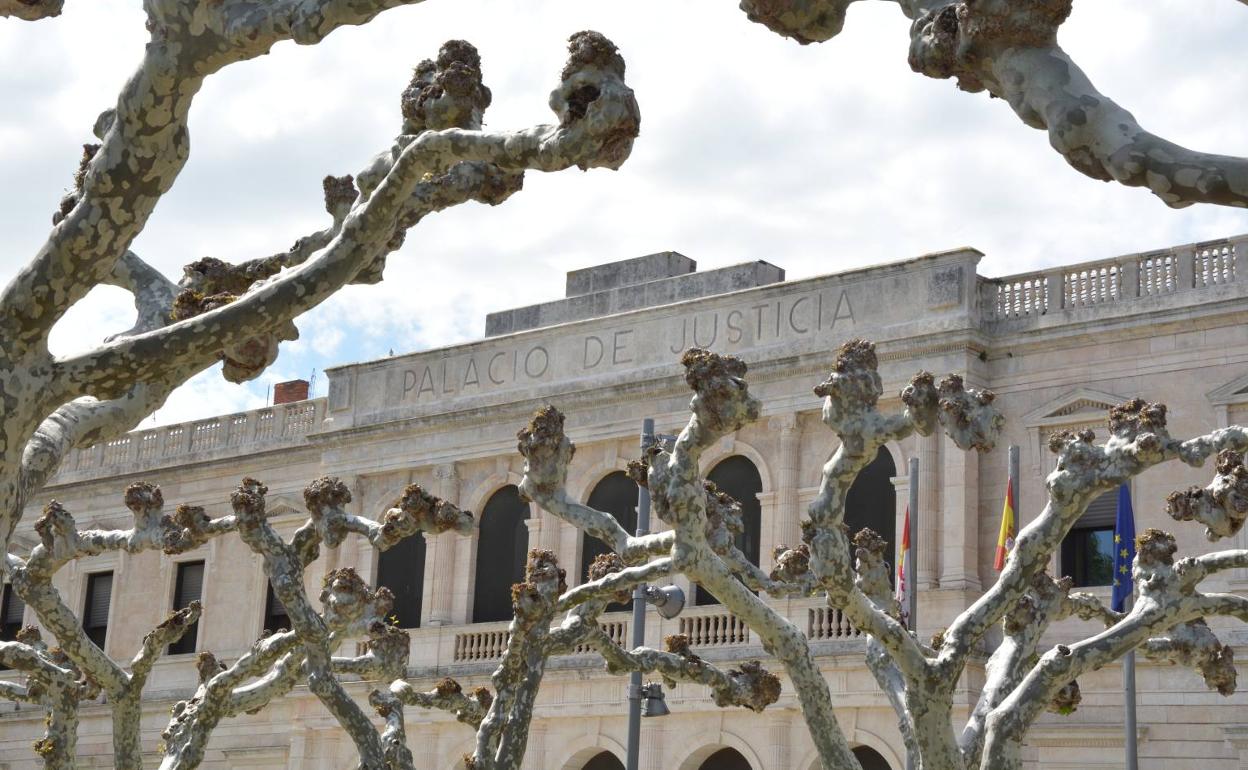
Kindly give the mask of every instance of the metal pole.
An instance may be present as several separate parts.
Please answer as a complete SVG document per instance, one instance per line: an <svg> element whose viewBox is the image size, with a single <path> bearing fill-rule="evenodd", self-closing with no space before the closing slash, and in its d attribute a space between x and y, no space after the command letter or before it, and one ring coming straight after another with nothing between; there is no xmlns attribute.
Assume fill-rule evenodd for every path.
<svg viewBox="0 0 1248 770"><path fill-rule="evenodd" d="M909 459L909 499L908 503L909 517L909 535L910 547L907 552L905 569L908 609L909 627L917 636L917 594L918 590L917 571L917 549L920 545L917 535L919 528L919 461L916 456ZM907 751L906 762L906 770L916 770L916 758Z"/></svg>
<svg viewBox="0 0 1248 770"><path fill-rule="evenodd" d="M1016 532L1021 529L1021 523L1020 512L1021 508L1019 482L1020 454L1019 445L1010 445L1008 449L1008 465L1009 481L1013 487L1014 507L1014 524Z"/></svg>
<svg viewBox="0 0 1248 770"><path fill-rule="evenodd" d="M917 634L917 550L919 543L917 536L919 517L918 505L919 495L919 459L912 457L909 462L909 499L908 503L910 515L910 547L907 552L906 575L908 594L907 598L910 626Z"/></svg>
<svg viewBox="0 0 1248 770"><path fill-rule="evenodd" d="M628 694L629 704L626 770L638 770L640 745L642 673L634 670L630 675ZM647 604L644 584L634 588L633 597L632 643L634 649L643 645L645 640L645 623ZM641 536L648 534L650 511L650 498L648 489L639 486L636 535ZM642 451L647 449L654 433L654 422L652 418L644 418L640 440Z"/></svg>
<svg viewBox="0 0 1248 770"><path fill-rule="evenodd" d="M1137 724L1136 703L1135 654L1133 650L1125 655L1123 662L1123 679L1125 695L1125 711L1124 720L1125 734L1126 770L1138 770ZM1125 610L1129 613L1133 598L1128 598Z"/></svg>

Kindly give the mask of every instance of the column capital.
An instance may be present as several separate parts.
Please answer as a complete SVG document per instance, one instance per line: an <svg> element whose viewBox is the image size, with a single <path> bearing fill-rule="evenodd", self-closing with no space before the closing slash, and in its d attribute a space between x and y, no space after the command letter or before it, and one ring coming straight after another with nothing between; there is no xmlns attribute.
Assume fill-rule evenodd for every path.
<svg viewBox="0 0 1248 770"><path fill-rule="evenodd" d="M800 428L800 424L797 413L789 412L791 413L783 413L771 416L768 421L768 426L770 430L788 434L797 432Z"/></svg>

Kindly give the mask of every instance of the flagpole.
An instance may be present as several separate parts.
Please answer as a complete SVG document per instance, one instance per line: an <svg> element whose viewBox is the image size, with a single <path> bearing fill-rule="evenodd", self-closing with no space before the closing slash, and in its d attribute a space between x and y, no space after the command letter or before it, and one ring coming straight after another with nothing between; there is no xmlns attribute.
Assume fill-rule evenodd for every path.
<svg viewBox="0 0 1248 770"><path fill-rule="evenodd" d="M908 626L917 636L917 594L918 588L916 547L919 543L914 535L918 532L919 510L918 504L919 494L919 459L913 456L909 460L909 482L908 486L909 540L910 546L906 553L905 575L908 610ZM915 757L907 750L906 770L915 770L916 765Z"/></svg>
<svg viewBox="0 0 1248 770"><path fill-rule="evenodd" d="M1015 527L1016 532L1019 528L1021 520L1020 512L1021 508L1021 491L1019 488L1020 458L1020 451L1018 445L1010 445L1008 449L1008 466L1009 482L1013 484L1014 497L1013 502L1013 508Z"/></svg>
<svg viewBox="0 0 1248 770"><path fill-rule="evenodd" d="M1123 658L1123 678L1125 694L1125 717L1124 722L1125 728L1126 770L1138 770L1137 724L1136 703L1135 653L1133 649Z"/></svg>
<svg viewBox="0 0 1248 770"><path fill-rule="evenodd" d="M1133 564L1135 557L1135 525L1128 483L1119 487L1113 542L1114 554L1113 589L1111 599L1111 609L1117 612L1129 613L1134 600L1134 585ZM1135 656L1133 649L1123 657L1124 719L1125 770L1138 770Z"/></svg>
<svg viewBox="0 0 1248 770"><path fill-rule="evenodd" d="M1126 719L1123 719L1123 728L1126 729L1127 770L1139 770L1139 750L1136 744L1136 670L1136 650L1131 650L1122 660L1122 688L1126 693ZM1129 613L1134 602L1134 597L1127 597L1127 605L1123 609Z"/></svg>
<svg viewBox="0 0 1248 770"><path fill-rule="evenodd" d="M912 457L909 461L909 477L910 547L907 552L906 563L907 596L909 619L909 627L917 632L917 558L916 554L918 542L915 536L918 530L919 512L918 508L919 462L918 458Z"/></svg>

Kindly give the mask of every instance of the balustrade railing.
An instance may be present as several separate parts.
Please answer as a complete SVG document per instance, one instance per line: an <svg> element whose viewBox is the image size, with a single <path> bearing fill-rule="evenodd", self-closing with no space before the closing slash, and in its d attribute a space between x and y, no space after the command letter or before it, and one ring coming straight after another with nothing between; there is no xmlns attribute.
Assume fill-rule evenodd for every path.
<svg viewBox="0 0 1248 770"><path fill-rule="evenodd" d="M852 625L841 610L824 606L808 608L807 629L807 637L812 640L861 638L864 634Z"/></svg>
<svg viewBox="0 0 1248 770"><path fill-rule="evenodd" d="M626 649L631 648L631 641L628 636L629 622L621 620L619 621L600 621L600 625L614 643ZM592 646L587 644L580 644L574 650L574 654L588 654L595 653L596 649Z"/></svg>
<svg viewBox="0 0 1248 770"><path fill-rule="evenodd" d="M71 451L62 464L61 474L89 474L93 471L112 472L175 462L189 455L215 452L226 449L239 449L298 444L316 428L324 417L325 402L323 398L273 406L265 409L139 431L89 447Z"/></svg>
<svg viewBox="0 0 1248 770"><path fill-rule="evenodd" d="M456 634L454 640L453 661L458 662L466 662L496 660L502 658L510 639L510 632L505 629L472 630Z"/></svg>
<svg viewBox="0 0 1248 770"><path fill-rule="evenodd" d="M691 646L698 647L734 645L743 645L749 643L749 630L745 623L730 613L722 612L687 616L682 615L679 619L680 633L688 636Z"/></svg>
<svg viewBox="0 0 1248 770"><path fill-rule="evenodd" d="M1248 280L1248 236L1178 247L1162 251L1131 255L993 279L981 279L981 305L985 318L1000 321L1041 316L1059 310L1072 310L1165 295L1189 289L1198 290Z"/></svg>

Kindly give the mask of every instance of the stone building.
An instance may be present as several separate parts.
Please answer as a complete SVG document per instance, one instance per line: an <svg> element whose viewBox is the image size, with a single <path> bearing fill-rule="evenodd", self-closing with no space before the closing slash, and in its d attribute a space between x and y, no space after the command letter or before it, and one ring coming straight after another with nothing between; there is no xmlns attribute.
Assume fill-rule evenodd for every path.
<svg viewBox="0 0 1248 770"><path fill-rule="evenodd" d="M981 253L966 248L794 282L765 261L697 273L691 259L669 252L568 273L566 299L492 314L479 341L331 369L328 396L135 433L73 454L21 524L15 547L30 548L37 508L54 495L83 523L127 527L122 489L139 478L161 484L167 500L202 505L215 516L229 511L228 494L245 473L268 483L270 516L288 534L304 520L301 490L310 479L329 473L349 481L357 512L377 517L410 481L477 513L478 533L417 538L383 556L353 541L321 558L307 578L311 586L332 566L353 566L395 589L401 623L412 629L411 679L421 689L448 674L467 684L486 683L505 641L508 587L526 547L551 548L575 580L599 546L516 496L522 466L514 436L536 405L551 401L567 414L568 433L578 445L569 483L571 493L628 521L635 496L620 472L636 453L641 419L653 416L660 432L673 433L686 421L689 396L675 359L692 344L743 356L752 388L766 404L763 418L709 451L704 470L747 503L746 552L768 564L773 546L797 542L799 522L836 440L821 424L811 387L826 375L837 345L852 336L876 340L887 392L897 394L915 371L958 372L972 385L994 389L1009 421L997 451L979 456L960 452L944 438L917 438L885 447L851 493L850 518L895 540L908 492L907 461L919 457L921 526L916 538L921 634L928 635L969 604L993 578L992 561L1007 474L1006 445L1021 446L1018 515L1024 524L1042 507L1042 479L1052 468L1045 435L1057 429L1090 427L1103 437L1106 409L1134 395L1169 404L1173 434L1187 437L1248 418L1248 236L990 279L976 274ZM193 637L158 664L150 689L146 739L154 752L171 703L188 695L195 681L191 652L208 649L229 659L281 619L257 559L237 538L226 537L185 556L111 555L70 565L56 583L114 658L130 658L143 635L175 605L200 594L206 609ZM672 715L644 721L641 766L647 770L812 770L817 762L791 690L763 714L715 708L702 687L681 685L666 695ZM1248 699L1209 693L1195 672L1141 662L1138 670L1141 768L1248 769ZM595 654L555 658L539 699L526 767L535 770L608 770L624 757L626 679L607 676ZM807 632L834 693L839 719L870 770L905 766L895 718L863 664L864 639L838 614L815 600L784 600L778 609ZM206 768L338 768L350 766L351 745L313 696L300 689L256 716L227 722L214 733ZM1029 738L1030 766L1052 770L1122 767L1121 672L1115 667L1082 680L1083 704L1072 718L1047 717ZM753 635L706 595L685 584L693 605L672 621L650 613L645 633L651 646L670 633L687 632L702 656L721 663L765 656ZM1213 473L1169 463L1132 485L1138 524L1176 530L1183 553L1208 551L1199 527L1169 522L1160 505L1168 491L1207 482ZM1113 509L1097 503L1055 558L1053 568L1093 585L1108 581L1102 558ZM413 714L408 738L435 770L456 768L473 735L442 713ZM0 768L36 768L30 742L43 728L40 711L0 708ZM80 750L85 767L109 766L108 704L85 707ZM36 619L5 593L3 632ZM1070 621L1053 629L1052 643L1093 632L1088 625ZM615 638L628 640L630 615L605 615ZM964 708L975 702L978 673L972 671L960 692ZM1244 628L1217 623L1225 642L1248 642ZM1243 571L1221 578L1227 591L1248 588Z"/></svg>

